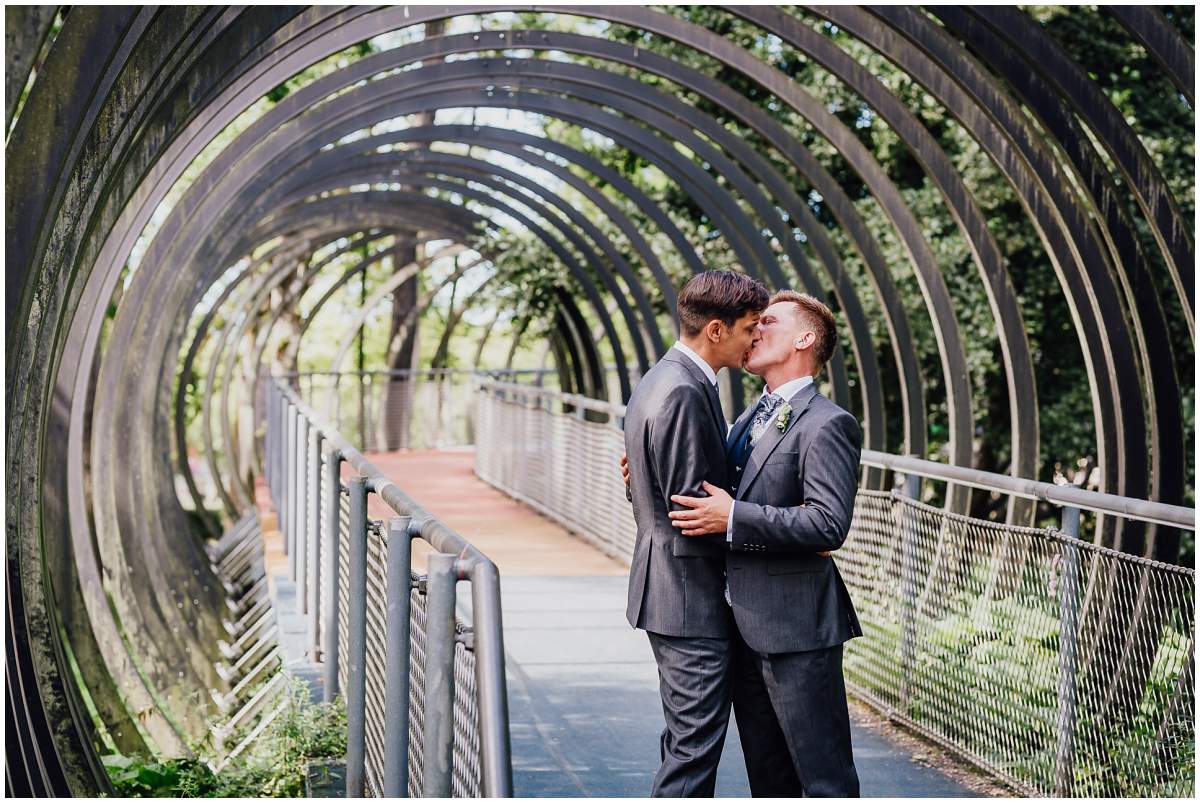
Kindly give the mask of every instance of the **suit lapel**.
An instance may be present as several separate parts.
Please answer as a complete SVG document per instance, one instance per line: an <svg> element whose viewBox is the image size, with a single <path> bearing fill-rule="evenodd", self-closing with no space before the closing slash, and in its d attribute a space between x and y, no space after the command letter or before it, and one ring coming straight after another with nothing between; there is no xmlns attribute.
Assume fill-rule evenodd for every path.
<svg viewBox="0 0 1200 803"><path fill-rule="evenodd" d="M781 442L787 433L795 426L798 419L807 411L809 404L816 393L815 381L803 389L791 399L792 413L783 432L775 424L774 415L759 440L754 446L742 475L735 498L740 500L752 483L770 455Z"/></svg>
<svg viewBox="0 0 1200 803"><path fill-rule="evenodd" d="M698 365L686 355L673 348L668 350L662 359L682 364L695 381L699 383L705 392L709 407L715 421L718 425L718 431L723 437L727 427L723 413L720 408L719 397L715 388Z"/></svg>

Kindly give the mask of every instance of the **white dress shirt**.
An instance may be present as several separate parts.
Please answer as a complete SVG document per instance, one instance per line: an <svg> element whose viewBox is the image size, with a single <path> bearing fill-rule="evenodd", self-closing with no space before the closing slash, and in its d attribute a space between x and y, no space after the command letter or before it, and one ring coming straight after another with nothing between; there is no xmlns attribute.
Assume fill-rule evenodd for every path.
<svg viewBox="0 0 1200 803"><path fill-rule="evenodd" d="M813 376L802 376L781 384L775 393L788 402L798 393L814 381ZM734 500L731 504L727 520L727 542L732 543L732 534L733 512L736 504ZM764 386L760 399L772 391Z"/></svg>
<svg viewBox="0 0 1200 803"><path fill-rule="evenodd" d="M715 386L717 382L716 372L699 354L682 342L677 340L672 347L678 350L692 360L704 373L710 383Z"/></svg>

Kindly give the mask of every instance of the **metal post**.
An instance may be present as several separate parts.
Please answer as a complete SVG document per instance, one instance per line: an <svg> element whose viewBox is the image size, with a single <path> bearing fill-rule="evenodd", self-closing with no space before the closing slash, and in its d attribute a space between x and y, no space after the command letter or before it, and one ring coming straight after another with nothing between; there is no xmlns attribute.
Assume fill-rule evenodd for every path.
<svg viewBox="0 0 1200 803"><path fill-rule="evenodd" d="M349 532L348 596L349 600L348 625L346 706L348 727L346 769L347 797L364 797L365 793L366 615L367 517L367 486L365 478L357 475L348 482L350 511Z"/></svg>
<svg viewBox="0 0 1200 803"><path fill-rule="evenodd" d="M455 589L457 578L457 559L453 555L437 553L429 556L427 564L428 575L425 638L425 689L422 792L423 797L446 798L451 796L453 730L455 630L454 625Z"/></svg>
<svg viewBox="0 0 1200 803"><path fill-rule="evenodd" d="M1057 694L1058 708L1058 734L1055 765L1055 793L1059 798L1072 796L1074 767L1074 739L1076 708L1077 626L1079 578L1079 553L1074 541L1078 540L1080 520L1080 508L1065 507L1062 512L1061 532L1072 541L1063 544L1059 588L1060 629L1059 640L1059 673Z"/></svg>
<svg viewBox="0 0 1200 803"><path fill-rule="evenodd" d="M901 590L902 596L900 650L900 671L902 680L901 697L902 706L907 706L909 695L909 677L914 658L913 654L916 635L915 608L917 595L916 558L918 535L917 517L916 512L902 506L901 559ZM915 474L908 474L905 478L903 496L914 501L920 498L921 477Z"/></svg>
<svg viewBox="0 0 1200 803"><path fill-rule="evenodd" d="M307 584L307 558L310 526L309 513L311 502L309 491L311 487L311 473L314 468L310 463L310 434L313 428L305 415L299 419L299 428L297 439L299 473L298 471L297 516L294 540L293 578L295 582L297 609L302 614Z"/></svg>
<svg viewBox="0 0 1200 803"><path fill-rule="evenodd" d="M410 672L411 561L410 516L389 519L387 549L385 709L384 782L383 797L409 797L407 785L408 769Z"/></svg>
<svg viewBox="0 0 1200 803"><path fill-rule="evenodd" d="M298 411L289 401L286 405L284 444L284 452L283 503L280 509L282 538L285 555L289 553L291 546L291 537L292 515L291 506L294 494L293 476L295 469L294 455L295 451L295 423Z"/></svg>
<svg viewBox="0 0 1200 803"><path fill-rule="evenodd" d="M339 634L340 564L340 495L341 491L340 474L341 452L336 448L331 450L326 459L326 506L327 526L326 530L328 557L325 571L327 600L325 606L326 618L323 633L325 644L323 657L325 663L324 702L332 703L339 692L338 678L340 657Z"/></svg>
<svg viewBox="0 0 1200 803"><path fill-rule="evenodd" d="M296 588L300 614L313 614L309 618L309 644L314 643L316 625L317 605L315 594L316 579L319 575L319 544L321 525L320 513L322 461L320 452L322 435L316 426L310 426L308 433L308 486L306 490L306 499L308 504L305 542L306 548L303 557L302 583Z"/></svg>
<svg viewBox="0 0 1200 803"><path fill-rule="evenodd" d="M483 797L513 797L508 701L506 685L499 574L494 564L480 560L471 567L472 614L473 618L476 684L479 702L480 753Z"/></svg>

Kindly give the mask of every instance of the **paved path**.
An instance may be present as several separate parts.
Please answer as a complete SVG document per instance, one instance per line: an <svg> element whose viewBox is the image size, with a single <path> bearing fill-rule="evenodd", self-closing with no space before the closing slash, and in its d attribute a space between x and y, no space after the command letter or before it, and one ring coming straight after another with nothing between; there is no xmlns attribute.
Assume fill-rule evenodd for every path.
<svg viewBox="0 0 1200 803"><path fill-rule="evenodd" d="M624 618L627 567L603 555L529 508L514 501L474 478L472 452L399 452L368 457L422 505L479 546L500 567L508 678L515 793L519 796L646 797L658 760L658 737L663 725L655 665L645 635L629 627ZM863 796L945 797L970 796L972 791L935 769L914 763L912 752L854 717L852 736ZM718 778L717 795L744 797L750 795L735 724L730 728ZM465 615L470 607L466 593L458 599Z"/></svg>

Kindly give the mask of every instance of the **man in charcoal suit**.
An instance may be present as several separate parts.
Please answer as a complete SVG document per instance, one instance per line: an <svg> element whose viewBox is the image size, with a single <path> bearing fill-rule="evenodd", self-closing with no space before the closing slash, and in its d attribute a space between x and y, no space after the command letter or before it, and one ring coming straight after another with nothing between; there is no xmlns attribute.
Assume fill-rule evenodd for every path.
<svg viewBox="0 0 1200 803"><path fill-rule="evenodd" d="M720 537L684 537L671 524L672 494L701 495L703 482L725 487L728 483L725 447L726 427L717 392L716 370L741 366L755 336L758 316L767 303L768 291L758 282L737 272L713 271L695 275L678 295L680 339L639 382L627 405L624 434L629 468L633 478L628 489L638 530L629 575L627 618L631 625L647 632L659 672L661 698L666 725L660 740L661 765L652 784L652 796L714 796L717 766L724 742L730 707L729 677L731 613L723 598L726 547Z"/></svg>
<svg viewBox="0 0 1200 803"><path fill-rule="evenodd" d="M726 539L727 598L737 625L731 634L733 701L753 796L859 796L859 782L854 764L842 664L843 642L863 634L845 585L830 554L844 543L850 526L858 479L862 431L855 417L819 393L813 381L832 353L838 337L831 311L804 293L776 292L760 319L757 337L744 367L766 381L763 397L737 420L727 436L728 483L705 483L703 495L671 497L687 509L668 514L684 536L711 539L715 534Z"/></svg>

